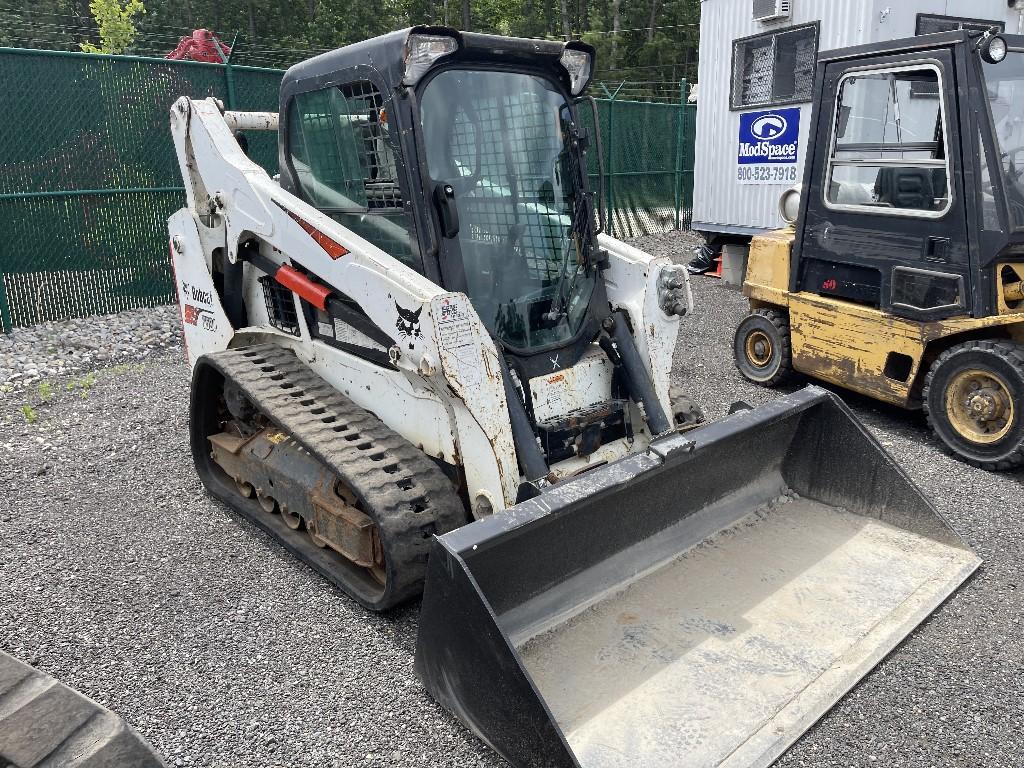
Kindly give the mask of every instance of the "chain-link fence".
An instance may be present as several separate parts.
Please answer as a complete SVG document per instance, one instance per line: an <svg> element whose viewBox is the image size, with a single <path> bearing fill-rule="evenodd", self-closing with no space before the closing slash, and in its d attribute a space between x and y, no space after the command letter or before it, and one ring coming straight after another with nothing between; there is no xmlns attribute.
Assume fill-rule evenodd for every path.
<svg viewBox="0 0 1024 768"><path fill-rule="evenodd" d="M634 237L679 229L688 229L692 220L693 177L696 116L696 105L686 102L687 87L685 81L678 85L678 96L675 100L641 101L633 97L620 99L620 93L629 92L627 82L615 87L601 85L607 98L597 100L603 146L604 174L602 187L610 234L620 238ZM591 151L590 171L593 185L598 181L596 152Z"/></svg>
<svg viewBox="0 0 1024 768"><path fill-rule="evenodd" d="M169 131L168 108L178 96L222 98L229 107L244 110L276 110L281 70L132 57L0 48L0 103L6 118L0 122L0 327L3 331L48 320L90 315L171 302L174 298L167 249L166 219L183 204L184 192ZM620 238L688 226L692 192L694 106L607 99L599 101L605 163L604 196L609 214L609 230ZM254 133L250 138L250 155L271 173L277 172L276 136ZM596 152L591 151L591 170L597 182Z"/></svg>
<svg viewBox="0 0 1024 768"><path fill-rule="evenodd" d="M228 97L228 83L223 65L33 50L0 49L0 103L6 117L0 124L0 308L3 330L48 320L173 302L167 247L166 219L183 204L183 187L169 132L168 108L179 95ZM276 109L280 71L232 68L234 102L239 109ZM253 157L270 169L276 168L274 137L253 137Z"/></svg>

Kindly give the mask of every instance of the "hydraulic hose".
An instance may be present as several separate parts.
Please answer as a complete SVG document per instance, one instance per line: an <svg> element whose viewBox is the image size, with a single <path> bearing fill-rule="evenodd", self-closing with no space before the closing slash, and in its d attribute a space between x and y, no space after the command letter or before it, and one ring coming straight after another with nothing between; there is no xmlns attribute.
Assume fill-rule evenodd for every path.
<svg viewBox="0 0 1024 768"><path fill-rule="evenodd" d="M513 440L518 460L527 479L532 482L540 481L549 475L550 470L545 457L539 445L521 396L512 382L511 374L504 358L499 355L506 398L510 417Z"/></svg>

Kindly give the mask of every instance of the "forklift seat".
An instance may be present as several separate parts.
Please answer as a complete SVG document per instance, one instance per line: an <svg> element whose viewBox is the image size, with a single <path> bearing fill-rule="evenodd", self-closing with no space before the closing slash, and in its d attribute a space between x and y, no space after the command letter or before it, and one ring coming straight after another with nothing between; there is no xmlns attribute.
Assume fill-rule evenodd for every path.
<svg viewBox="0 0 1024 768"><path fill-rule="evenodd" d="M944 169L935 169L939 172L933 175L933 169L920 167L884 167L879 169L874 189L877 203L890 204L893 208L931 211L936 209L936 198L945 198L947 186Z"/></svg>

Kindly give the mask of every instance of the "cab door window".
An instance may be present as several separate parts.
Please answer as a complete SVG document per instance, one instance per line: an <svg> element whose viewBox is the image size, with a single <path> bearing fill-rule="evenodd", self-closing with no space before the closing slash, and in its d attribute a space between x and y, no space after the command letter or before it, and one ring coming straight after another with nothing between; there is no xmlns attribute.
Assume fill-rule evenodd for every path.
<svg viewBox="0 0 1024 768"><path fill-rule="evenodd" d="M870 213L938 218L950 209L952 199L940 71L934 65L848 72L840 82L833 124L833 140L828 164L825 190L826 206L835 209L864 210Z"/></svg>
<svg viewBox="0 0 1024 768"><path fill-rule="evenodd" d="M301 192L309 202L348 228L408 266L420 270L421 264L416 252L414 224L404 205L387 113L380 93L371 82L359 81L296 95L290 106L288 136L290 161Z"/></svg>

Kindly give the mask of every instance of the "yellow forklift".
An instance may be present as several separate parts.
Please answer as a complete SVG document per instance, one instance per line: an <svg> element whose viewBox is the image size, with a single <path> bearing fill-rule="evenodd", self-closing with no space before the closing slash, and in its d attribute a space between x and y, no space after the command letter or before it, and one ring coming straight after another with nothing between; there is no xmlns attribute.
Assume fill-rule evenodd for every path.
<svg viewBox="0 0 1024 768"><path fill-rule="evenodd" d="M817 66L810 147L802 186L783 194L779 205L789 228L753 238L743 290L752 310L736 330L734 350L737 367L747 379L766 386L779 385L796 371L908 409L923 408L935 435L952 454L982 469L1003 470L1024 465L1024 100L1024 37L952 31L822 53Z"/></svg>

